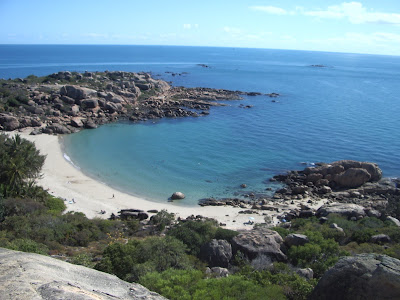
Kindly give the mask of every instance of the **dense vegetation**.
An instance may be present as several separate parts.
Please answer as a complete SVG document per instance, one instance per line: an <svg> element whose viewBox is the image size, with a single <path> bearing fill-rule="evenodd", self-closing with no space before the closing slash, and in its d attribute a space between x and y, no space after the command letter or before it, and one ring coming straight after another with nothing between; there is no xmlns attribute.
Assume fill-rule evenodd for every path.
<svg viewBox="0 0 400 300"><path fill-rule="evenodd" d="M400 258L400 230L392 222L374 218L366 218L355 221L331 214L325 222L314 218L292 220L291 226L273 227L283 238L291 233L301 233L307 235L309 242L301 246L292 246L287 249L289 264L277 263L261 268L254 262L249 261L242 253L237 252L230 265L231 276L218 278L206 272L207 264L200 255L200 247L214 239L222 239L230 242L238 233L234 231L220 228L215 220L184 220L177 222L172 214L162 210L152 217L150 221L88 219L84 214L75 212L64 213L65 207L63 200L50 195L40 187L35 185L45 158L40 154L32 143L17 136L11 138L0 134L0 246L16 250L54 255L71 262L83 265L114 274L127 281L136 281L170 299L306 299L323 273L338 260L340 256L368 252L381 253ZM314 269L314 279L305 279L295 272L296 268L308 268ZM370 242L372 236L381 233L391 237L391 242L378 244ZM344 230L337 230L333 223Z"/></svg>

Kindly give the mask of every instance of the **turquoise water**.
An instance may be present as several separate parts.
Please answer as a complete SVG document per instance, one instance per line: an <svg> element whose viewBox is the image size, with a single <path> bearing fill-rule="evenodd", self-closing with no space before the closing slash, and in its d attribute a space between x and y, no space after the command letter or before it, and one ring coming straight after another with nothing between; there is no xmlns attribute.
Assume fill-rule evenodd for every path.
<svg viewBox="0 0 400 300"><path fill-rule="evenodd" d="M400 57L296 51L250 49L184 47L124 46L0 46L0 77L23 77L31 74L42 75L63 70L80 71L113 70L136 71L151 71L153 75L182 86L200 86L267 93L274 92L281 94L276 103L271 102L271 98L263 96L228 102L229 106L212 108L209 116L198 118L172 119L135 124L123 123L106 125L94 130L77 133L64 138L65 151L72 161L88 174L121 190L156 201L165 201L175 191L182 191L188 196L181 205L194 205L198 199L206 197L227 197L243 193L239 185L245 182L248 186L245 191L263 193L269 185L268 178L285 170L305 168L302 162L332 161L342 159L352 159L377 162L383 170L385 176L396 177L400 176L400 113ZM173 77L165 71L189 74ZM240 103L254 106L250 109L239 108ZM324 64L324 68L309 67L314 64ZM202 68L197 64L207 64L211 68Z"/></svg>

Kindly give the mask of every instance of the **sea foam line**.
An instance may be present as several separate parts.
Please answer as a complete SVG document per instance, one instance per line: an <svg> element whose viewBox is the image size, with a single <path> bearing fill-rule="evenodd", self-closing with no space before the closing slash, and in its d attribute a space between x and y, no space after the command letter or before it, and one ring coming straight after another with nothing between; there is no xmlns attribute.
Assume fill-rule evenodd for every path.
<svg viewBox="0 0 400 300"><path fill-rule="evenodd" d="M74 167L79 170L80 170L80 167L74 164L70 157L65 153L63 153L63 155L64 159Z"/></svg>

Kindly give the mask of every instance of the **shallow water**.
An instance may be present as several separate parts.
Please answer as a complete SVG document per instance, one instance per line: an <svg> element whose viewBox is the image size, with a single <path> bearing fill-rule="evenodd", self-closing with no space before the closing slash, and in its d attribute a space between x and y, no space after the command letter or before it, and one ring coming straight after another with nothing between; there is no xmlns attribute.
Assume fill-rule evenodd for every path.
<svg viewBox="0 0 400 300"><path fill-rule="evenodd" d="M135 124L123 123L106 125L94 130L77 133L64 138L65 151L74 163L92 176L119 189L156 201L164 201L175 191L183 191L187 196L182 205L192 205L203 197L225 197L252 191L264 193L270 177L286 170L303 168L302 162L332 161L342 159L352 159L377 162L383 170L385 176L396 177L400 175L400 135L399 131L400 57L276 50L186 47L106 46L8 46L17 48L10 49L0 45L0 77L23 77L30 74L43 75L61 70L94 71L98 70L151 71L155 76L172 81L174 85L200 86L267 93L274 92L281 94L275 103L267 96L249 97L243 100L227 102L230 106L213 108L207 117L165 120ZM165 71L188 74L173 77ZM240 103L254 106L250 109L239 108ZM249 186L243 191L238 187L243 183ZM324 68L310 67L314 64L324 64ZM207 64L210 68L203 68L197 64ZM4 55L13 57L5 61Z"/></svg>

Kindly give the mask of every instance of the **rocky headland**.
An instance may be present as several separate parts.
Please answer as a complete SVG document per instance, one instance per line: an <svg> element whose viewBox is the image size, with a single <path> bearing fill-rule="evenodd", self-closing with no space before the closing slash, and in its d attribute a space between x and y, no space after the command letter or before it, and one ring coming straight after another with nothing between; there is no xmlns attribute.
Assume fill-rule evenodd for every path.
<svg viewBox="0 0 400 300"><path fill-rule="evenodd" d="M398 218L398 208L400 201L399 179L382 178L382 172L378 165L374 163L349 160L343 160L330 163L319 163L314 167L308 167L300 171L290 171L285 174L276 175L269 181L282 183L283 187L276 190L272 196L259 195L252 193L244 194L245 198L213 199L203 199L199 204L203 206L219 206L228 205L243 208L243 213L261 214L265 211L274 211L278 218L285 221L289 221L296 218L307 218L313 216L323 217L331 213L336 213L357 219L367 216L381 217L392 216Z"/></svg>
<svg viewBox="0 0 400 300"><path fill-rule="evenodd" d="M211 106L225 105L217 101L224 100L240 100L243 95L256 96L262 94L254 92L231 91L220 89L173 87L165 81L152 78L150 73L135 73L118 71L112 72L90 72L80 73L67 71L55 73L44 77L38 77L31 75L24 79L0 80L0 130L10 131L27 127L36 127L32 134L46 133L51 134L68 134L84 128L92 129L100 125L121 120L142 121L161 118L192 117L207 115ZM278 97L277 93L271 93L269 97Z"/></svg>

